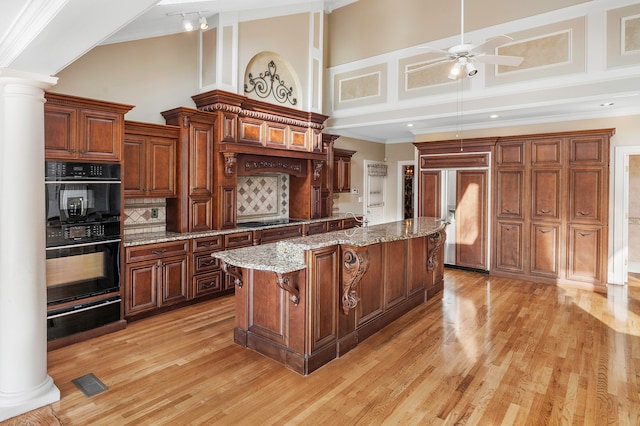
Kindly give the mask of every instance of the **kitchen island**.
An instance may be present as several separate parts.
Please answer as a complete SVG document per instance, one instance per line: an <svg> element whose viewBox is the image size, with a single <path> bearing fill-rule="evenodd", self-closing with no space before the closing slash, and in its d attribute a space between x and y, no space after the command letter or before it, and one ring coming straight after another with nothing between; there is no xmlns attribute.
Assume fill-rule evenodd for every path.
<svg viewBox="0 0 640 426"><path fill-rule="evenodd" d="M271 244L212 253L212 256L221 260L223 269L235 279L236 325L234 329L234 342L280 362L297 373L306 375L357 346L358 343L441 291L443 287L443 267L442 248L445 238L445 223L438 218L419 218L292 239Z"/></svg>

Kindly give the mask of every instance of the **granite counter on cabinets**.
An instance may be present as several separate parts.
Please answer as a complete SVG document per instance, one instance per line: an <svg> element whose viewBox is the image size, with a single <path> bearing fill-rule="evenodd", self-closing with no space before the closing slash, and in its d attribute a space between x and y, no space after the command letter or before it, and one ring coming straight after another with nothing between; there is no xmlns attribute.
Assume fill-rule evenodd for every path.
<svg viewBox="0 0 640 426"><path fill-rule="evenodd" d="M418 218L401 221L292 239L262 246L212 253L213 257L220 259L224 270L234 277L236 306L235 342L280 362L292 370L305 375L354 348L358 343L410 310L441 292L443 285L443 249L446 222L436 218Z"/></svg>

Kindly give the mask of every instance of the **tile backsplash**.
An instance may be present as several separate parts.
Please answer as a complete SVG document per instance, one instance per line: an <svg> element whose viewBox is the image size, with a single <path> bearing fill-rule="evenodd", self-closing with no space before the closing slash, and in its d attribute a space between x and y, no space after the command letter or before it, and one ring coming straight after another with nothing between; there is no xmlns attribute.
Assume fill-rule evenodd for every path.
<svg viewBox="0 0 640 426"><path fill-rule="evenodd" d="M271 220L286 219L289 215L289 190L290 186L289 175L278 173L264 173L251 176L239 176L237 190L237 223L268 219Z"/></svg>
<svg viewBox="0 0 640 426"><path fill-rule="evenodd" d="M162 232L166 232L166 199L162 198L125 198L124 211L124 235L131 235L145 233ZM157 217L153 217L153 211L157 211Z"/></svg>

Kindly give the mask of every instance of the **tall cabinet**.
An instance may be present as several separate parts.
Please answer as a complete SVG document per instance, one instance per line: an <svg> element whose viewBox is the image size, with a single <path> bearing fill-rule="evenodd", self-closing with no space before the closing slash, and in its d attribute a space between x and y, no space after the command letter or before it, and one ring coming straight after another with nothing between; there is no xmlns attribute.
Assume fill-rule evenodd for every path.
<svg viewBox="0 0 640 426"><path fill-rule="evenodd" d="M535 281L551 283L567 283L602 291L607 281L608 194L609 182L609 141L614 129L503 138L497 142L494 172L494 204L492 274L519 277L525 276Z"/></svg>

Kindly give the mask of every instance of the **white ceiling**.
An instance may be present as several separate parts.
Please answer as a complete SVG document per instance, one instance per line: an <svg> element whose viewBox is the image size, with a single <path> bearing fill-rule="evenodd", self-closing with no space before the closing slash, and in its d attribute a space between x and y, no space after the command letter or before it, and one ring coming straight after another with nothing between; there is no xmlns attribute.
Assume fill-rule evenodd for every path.
<svg viewBox="0 0 640 426"><path fill-rule="evenodd" d="M0 67L44 74L53 75L97 45L171 34L181 32L181 17L175 13L200 12L209 19L220 13L237 13L241 19L256 19L307 10L310 4L323 4L327 12L356 0L223 0L195 1L175 0L12 0L0 2ZM408 105L405 110L384 111L370 120L360 117L340 118L333 127L330 119L328 130L333 133L373 141L389 143L414 140L415 136L431 133L454 132L462 126L465 130L506 126L527 123L560 121L585 118L640 114L640 76L623 72L618 76L576 85L569 83L563 86L549 87L552 94L542 101L533 100L514 89L513 93L464 98L463 119L455 98L436 102L423 99L418 104ZM505 102L509 96L520 96L520 101ZM493 113L499 114L498 118L488 118ZM600 106L605 103L614 103L609 106ZM187 16L194 19L197 14Z"/></svg>

